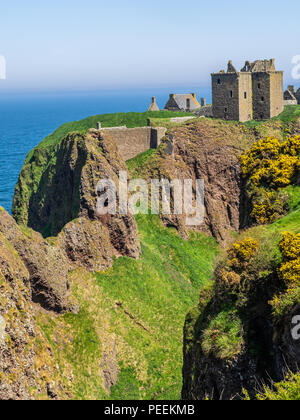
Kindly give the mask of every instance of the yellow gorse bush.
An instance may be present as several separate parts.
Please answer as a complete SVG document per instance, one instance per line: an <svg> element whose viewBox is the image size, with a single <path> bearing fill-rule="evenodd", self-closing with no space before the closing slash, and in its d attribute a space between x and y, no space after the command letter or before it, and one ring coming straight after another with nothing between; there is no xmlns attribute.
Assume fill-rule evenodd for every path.
<svg viewBox="0 0 300 420"><path fill-rule="evenodd" d="M218 273L218 291L222 293L229 290L234 291L239 291L241 284L241 274L246 268L252 259L256 254L259 247L259 242L252 238L246 238L245 240L238 242L234 243L232 247L227 251L228 258L226 266L221 268Z"/></svg>
<svg viewBox="0 0 300 420"><path fill-rule="evenodd" d="M249 178L250 182L256 187L266 184L271 188L275 188L284 187L290 184L297 171L300 171L300 162L299 158L300 148L300 136L296 136L292 138L288 138L285 142L281 142L277 139L273 137L269 137L262 139L255 143L251 149L245 154L241 156L242 167L244 176Z"/></svg>
<svg viewBox="0 0 300 420"><path fill-rule="evenodd" d="M282 201L278 199L279 197L277 192L271 191L265 191L264 195L259 202L253 204L253 210L251 216L255 219L257 223L262 224L272 223L275 222L282 211Z"/></svg>
<svg viewBox="0 0 300 420"><path fill-rule="evenodd" d="M288 137L283 143L274 137L267 137L257 141L249 151L241 156L242 169L244 177L249 181L248 187L252 195L252 203L253 207L251 215L256 222L260 224L272 223L285 213L287 197L282 196L280 189L286 187L298 179L300 172L300 161L299 157L300 151L300 136Z"/></svg>
<svg viewBox="0 0 300 420"><path fill-rule="evenodd" d="M281 267L279 269L279 274L282 279L285 283L288 288L292 288L300 286L300 234L295 234L288 232L282 233L282 238L279 244L279 248L282 254L283 259Z"/></svg>
<svg viewBox="0 0 300 420"><path fill-rule="evenodd" d="M255 255L257 251L259 244L255 239L251 238L246 238L244 241L236 242L228 252L229 261L229 265L234 269L239 269L245 266Z"/></svg>
<svg viewBox="0 0 300 420"><path fill-rule="evenodd" d="M270 303L273 309L273 313L277 316L280 316L285 313L287 309L291 309L299 300L300 294L300 233L296 234L289 232L284 232L278 245L282 255L282 261L280 266L278 269L278 275L284 283L287 289L285 292L279 295L275 295Z"/></svg>
<svg viewBox="0 0 300 420"><path fill-rule="evenodd" d="M300 233L296 234L295 234L291 232L285 232L282 234L282 238L279 244L279 248L282 254L284 262L294 260L298 258L300 258Z"/></svg>

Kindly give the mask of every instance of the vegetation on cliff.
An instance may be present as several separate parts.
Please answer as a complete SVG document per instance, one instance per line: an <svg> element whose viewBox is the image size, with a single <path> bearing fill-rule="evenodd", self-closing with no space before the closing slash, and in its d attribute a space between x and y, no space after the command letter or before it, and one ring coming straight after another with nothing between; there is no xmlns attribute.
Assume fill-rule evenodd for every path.
<svg viewBox="0 0 300 420"><path fill-rule="evenodd" d="M300 230L299 143L299 121L285 111L283 125L278 119L264 124L246 124L250 127L257 129L263 136L250 147L241 157L245 187L244 191L249 204L243 208L250 216L247 228L234 238L226 253L221 258L215 271L214 284L200 293L200 303L187 317L185 326L184 375L183 397L202 399L209 398L220 399L242 398L244 388L249 398L270 399L296 399L299 394L298 368L300 357L297 341L292 338L291 332L293 315L299 314L300 307L299 234ZM274 135L274 129L279 122L280 133ZM286 381L284 377L288 370L297 374L289 373ZM257 397L257 391L261 384L261 392ZM264 387L263 383L270 384Z"/></svg>
<svg viewBox="0 0 300 420"><path fill-rule="evenodd" d="M288 137L284 142L274 137L268 137L261 139L253 145L253 147L241 156L244 177L247 179L247 190L252 206L251 216L258 224L272 223L289 211L289 194L285 187L299 183L300 171L299 155L300 153L300 136Z"/></svg>
<svg viewBox="0 0 300 420"><path fill-rule="evenodd" d="M28 310L37 320L29 325L33 345L39 345L42 355L36 349L38 371L21 367L25 379L40 374L42 379L32 383L34 391L31 395L24 379L23 395L27 398L125 399L179 399L182 382L182 332L186 312L198 303L185 320L183 398L239 398L244 388L254 398L257 394L257 380L271 376L278 385L273 391L270 386L263 389L260 398L279 399L285 395L286 386L280 382L283 378L283 352L290 369L296 371L297 345L292 341L286 326L299 306L299 218L300 204L298 140L299 121L288 117L254 125L208 119L196 119L183 125L168 125L168 137L158 150L151 150L127 163L132 177L177 179L190 178L204 178L206 183L205 222L198 232L188 230L183 218L165 217L149 216L101 218L95 210L95 186L100 177L116 178L118 171L127 168L110 136L91 130L99 120L104 125L146 125L147 118L167 118L175 114L165 112L91 117L83 121L64 125L28 155L16 187L13 213L20 225L19 242L0 226L6 246L13 246L20 259L18 271L27 287ZM30 303L36 271L30 272L40 251L31 243L37 236L50 267L53 262L61 268L66 260L66 293L72 292L74 311L57 314L49 307L42 309ZM264 205L263 200L255 202L251 193L253 185L265 194L281 191L286 197L284 211L279 211L274 223L261 225L262 220L256 220L256 226L249 227L249 212L255 204ZM18 308L18 295L8 289L9 307L18 309L11 315L23 318L22 305ZM14 395L18 383L13 372L6 382L6 395ZM298 375L289 377L290 399L297 394ZM50 291L46 265L39 273ZM0 284L10 282L11 274L0 273ZM44 234L46 239L29 229L28 224ZM0 346L4 322L0 316ZM244 183L242 179L241 155L244 162ZM223 246L228 246L227 253L218 245L215 239ZM214 276L216 257L221 253ZM287 156L279 165L278 156ZM255 143L266 136L269 140ZM281 178L290 182L276 183ZM52 261L53 251L58 259Z"/></svg>
<svg viewBox="0 0 300 420"><path fill-rule="evenodd" d="M182 331L186 312L195 302L199 288L207 284L212 272L218 248L214 240L203 235L192 234L189 241L184 241L175 231L163 227L157 216L139 216L137 220L142 249L142 256L138 261L125 257L116 260L112 268L102 273L94 275L82 270L75 270L70 277L71 288L81 308L79 315L67 314L59 318L45 313L38 314L39 324L45 333L52 348L66 387L72 397L82 399L180 399L182 380Z"/></svg>

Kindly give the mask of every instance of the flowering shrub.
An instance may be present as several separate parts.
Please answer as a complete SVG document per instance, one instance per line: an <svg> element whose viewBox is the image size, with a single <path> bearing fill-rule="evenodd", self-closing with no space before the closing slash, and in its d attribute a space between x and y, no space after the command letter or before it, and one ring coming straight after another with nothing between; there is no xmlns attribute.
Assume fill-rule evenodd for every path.
<svg viewBox="0 0 300 420"><path fill-rule="evenodd" d="M262 190L256 200L254 200L253 209L251 213L252 218L259 224L263 224L272 223L285 214L287 210L287 201L288 197L286 193L283 192Z"/></svg>
<svg viewBox="0 0 300 420"><path fill-rule="evenodd" d="M287 291L278 296L277 294L270 303L272 305L274 314L278 316L284 313L289 309L291 309L296 302L299 302L300 292L300 233L296 234L289 232L282 233L282 238L279 244L279 248L282 254L282 262L278 270L278 274L285 284Z"/></svg>
<svg viewBox="0 0 300 420"><path fill-rule="evenodd" d="M282 264L279 270L279 274L282 279L286 285L289 289L300 286L300 234L295 234L286 232L282 234L282 238L279 244L279 247L282 254L283 260Z"/></svg>
<svg viewBox="0 0 300 420"><path fill-rule="evenodd" d="M273 137L269 137L262 139L255 143L253 147L245 154L241 156L243 171L243 175L249 178L250 182L255 186L260 186L265 185L274 189L287 186L287 185L291 184L293 178L300 169L300 162L299 158L300 148L300 135L292 138L288 138L285 142L281 142L277 139Z"/></svg>
<svg viewBox="0 0 300 420"><path fill-rule="evenodd" d="M248 152L241 156L242 168L244 177L248 178L248 187L252 200L253 209L251 215L256 222L260 224L271 223L275 221L286 212L287 197L280 196L280 189L298 181L300 172L300 161L299 157L300 151L300 136L290 137L283 143L274 137L267 137L256 142Z"/></svg>
<svg viewBox="0 0 300 420"><path fill-rule="evenodd" d="M235 243L232 248L228 251L229 261L229 266L235 270L239 270L245 268L249 262L255 255L257 251L258 247L258 242L252 238L248 238L240 242Z"/></svg>
<svg viewBox="0 0 300 420"><path fill-rule="evenodd" d="M259 246L258 242L252 238L248 238L242 241L237 242L227 251L228 257L227 263L225 267L220 267L218 271L218 283L217 288L220 293L227 290L238 291L241 285L241 275L251 260L256 254Z"/></svg>

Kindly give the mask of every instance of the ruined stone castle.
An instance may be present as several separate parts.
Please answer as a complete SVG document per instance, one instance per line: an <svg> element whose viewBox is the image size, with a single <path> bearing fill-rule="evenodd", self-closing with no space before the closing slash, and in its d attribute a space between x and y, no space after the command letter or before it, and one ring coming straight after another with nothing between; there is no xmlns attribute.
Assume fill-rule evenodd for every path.
<svg viewBox="0 0 300 420"><path fill-rule="evenodd" d="M231 61L228 64L227 73L223 70L218 73L212 73L212 79L213 117L229 120L235 120L243 122L254 119L259 120L269 119L280 114L284 108L283 75L283 71L276 71L275 64L275 59L269 60L259 60L252 63L247 61L241 71L236 70Z"/></svg>

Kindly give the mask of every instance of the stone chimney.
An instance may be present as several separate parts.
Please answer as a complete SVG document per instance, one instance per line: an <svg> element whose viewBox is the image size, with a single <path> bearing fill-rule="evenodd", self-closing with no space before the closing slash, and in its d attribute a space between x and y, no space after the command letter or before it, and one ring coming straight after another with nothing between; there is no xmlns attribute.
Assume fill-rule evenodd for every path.
<svg viewBox="0 0 300 420"><path fill-rule="evenodd" d="M206 105L206 98L201 98L201 107L207 106Z"/></svg>
<svg viewBox="0 0 300 420"><path fill-rule="evenodd" d="M174 99L175 98L175 94L170 94L170 99Z"/></svg>
<svg viewBox="0 0 300 420"><path fill-rule="evenodd" d="M276 70L275 67L275 59L273 58L271 59L270 60L271 71L275 71Z"/></svg>
<svg viewBox="0 0 300 420"><path fill-rule="evenodd" d="M159 111L159 108L156 101L156 97L152 97L152 100L150 105L148 109L148 111Z"/></svg>
<svg viewBox="0 0 300 420"><path fill-rule="evenodd" d="M196 98L196 93L191 93L192 96L195 100Z"/></svg>

